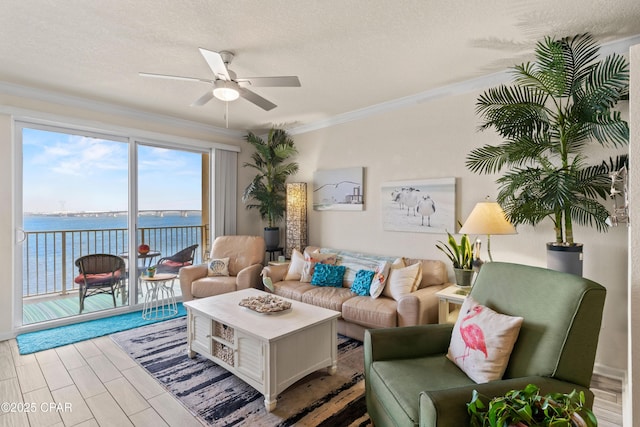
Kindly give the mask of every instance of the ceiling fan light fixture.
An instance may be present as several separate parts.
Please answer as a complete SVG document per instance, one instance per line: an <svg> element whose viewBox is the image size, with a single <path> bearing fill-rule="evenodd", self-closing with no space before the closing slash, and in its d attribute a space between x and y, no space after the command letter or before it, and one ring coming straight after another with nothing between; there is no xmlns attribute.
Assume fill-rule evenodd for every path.
<svg viewBox="0 0 640 427"><path fill-rule="evenodd" d="M236 83L231 81L218 80L214 84L213 94L217 99L228 102L229 101L233 101L239 98L240 94L236 87Z"/></svg>

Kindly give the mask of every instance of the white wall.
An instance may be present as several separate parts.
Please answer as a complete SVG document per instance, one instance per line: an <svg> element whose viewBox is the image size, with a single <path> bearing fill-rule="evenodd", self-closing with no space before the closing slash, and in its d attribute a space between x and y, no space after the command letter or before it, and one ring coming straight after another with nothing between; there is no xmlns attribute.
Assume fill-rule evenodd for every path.
<svg viewBox="0 0 640 427"><path fill-rule="evenodd" d="M457 177L457 217L463 223L475 204L488 195L495 199L497 188L493 177L472 174L464 166L465 156L473 148L486 143L499 142L494 132L476 133L478 120L474 113L475 101L480 92L475 92L436 100L307 133L293 136L299 152L300 173L292 180L312 183L314 170L361 166L365 167L365 210L361 212L313 211L311 193L308 202L309 243L317 245L390 255L445 259L435 247L435 242L447 236L439 234L390 232L382 230L380 214L380 186L386 181L448 177ZM627 315L625 309L627 301L627 228L623 226L603 234L579 227L575 230L576 240L585 243L584 276L603 284L608 290L604 320L596 362L608 373L621 374L626 368ZM546 266L545 243L554 239L552 224L548 222L536 228L521 225L516 236L492 236L492 252L494 260L516 262L540 266ZM244 232L261 233L257 214L249 214L256 221Z"/></svg>

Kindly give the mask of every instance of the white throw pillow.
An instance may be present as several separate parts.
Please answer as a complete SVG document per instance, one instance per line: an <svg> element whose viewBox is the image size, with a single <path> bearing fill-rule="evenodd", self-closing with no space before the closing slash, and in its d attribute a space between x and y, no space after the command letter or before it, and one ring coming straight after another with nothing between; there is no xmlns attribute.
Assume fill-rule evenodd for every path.
<svg viewBox="0 0 640 427"><path fill-rule="evenodd" d="M219 259L213 259L209 261L208 266L208 276L212 277L213 276L229 276L229 269L228 271L229 263L229 257L225 258Z"/></svg>
<svg viewBox="0 0 640 427"><path fill-rule="evenodd" d="M516 341L523 321L523 317L514 317L498 313L491 309L476 302L472 297L468 296L463 303L457 320L454 326L447 357L465 372L475 383L482 383L501 379L506 369L514 345Z"/></svg>
<svg viewBox="0 0 640 427"><path fill-rule="evenodd" d="M389 277L385 286L385 295L388 290L391 297L397 301L403 296L411 293L415 288L418 276L421 276L421 264L417 263L403 268L392 268L389 273Z"/></svg>
<svg viewBox="0 0 640 427"><path fill-rule="evenodd" d="M390 263L386 261L382 261L374 270L374 276L371 283L369 292L372 298L378 298L382 293L385 286L387 280L390 267Z"/></svg>
<svg viewBox="0 0 640 427"><path fill-rule="evenodd" d="M284 280L289 281L300 281L305 262L305 258L298 250L294 248L292 251L291 260L287 273L284 278Z"/></svg>

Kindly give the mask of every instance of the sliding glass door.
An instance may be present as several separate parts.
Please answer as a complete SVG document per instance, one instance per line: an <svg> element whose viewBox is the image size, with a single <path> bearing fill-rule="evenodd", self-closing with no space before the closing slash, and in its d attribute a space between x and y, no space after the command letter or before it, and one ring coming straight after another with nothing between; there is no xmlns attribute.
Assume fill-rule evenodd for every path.
<svg viewBox="0 0 640 427"><path fill-rule="evenodd" d="M137 144L137 198L138 214L136 224L137 247L136 262L138 268L137 277L145 273L146 268L155 267L158 274L177 274L182 266L201 262L208 237L208 212L202 208L209 205L209 194L207 182L209 157L206 153L146 144ZM139 290L136 294L139 300L146 297L147 286L138 280ZM174 286L175 295L180 295L180 288L176 282ZM147 253L141 253L139 249L141 245Z"/></svg>
<svg viewBox="0 0 640 427"><path fill-rule="evenodd" d="M146 268L161 263L167 267L176 267L177 254L190 247L194 249L184 264L201 262L209 237L209 150L185 148L151 142L138 142L131 138L39 124L16 122L17 145L20 154L17 162L16 239L16 273L19 310L16 317L16 326L27 325L80 315L96 317L100 311L133 309L146 295L139 278ZM106 255L119 266L116 272L93 272L88 276L79 268L84 256ZM105 287L86 286L109 275L113 280ZM149 252L145 254L138 252L141 245L148 245ZM179 285L175 282L175 292L179 296Z"/></svg>
<svg viewBox="0 0 640 427"><path fill-rule="evenodd" d="M128 144L126 140L112 136L48 126L25 125L17 127L22 145L22 161L20 165L22 176L22 215L16 219L21 236L21 268L22 324L29 324L108 309L128 305L125 276L115 283L115 289L111 293L99 292L87 298L92 292L83 292L84 279L80 277L77 261L86 255L103 253L116 255L126 251L128 214Z"/></svg>

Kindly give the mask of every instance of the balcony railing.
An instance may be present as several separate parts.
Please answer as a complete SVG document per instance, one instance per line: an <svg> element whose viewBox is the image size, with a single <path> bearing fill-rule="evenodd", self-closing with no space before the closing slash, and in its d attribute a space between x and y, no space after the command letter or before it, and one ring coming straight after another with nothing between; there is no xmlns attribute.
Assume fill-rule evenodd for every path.
<svg viewBox="0 0 640 427"><path fill-rule="evenodd" d="M128 251L129 239L128 229L123 228L114 229L37 231L26 231L23 245L23 297L39 296L50 294L65 294L78 288L73 279L77 274L75 260L84 255L96 253L105 253L120 255ZM149 245L153 250L161 252L160 257L169 256L190 245L199 244L193 263L201 262L204 249L203 236L207 236L207 225L179 226L138 228L137 242L143 242Z"/></svg>

